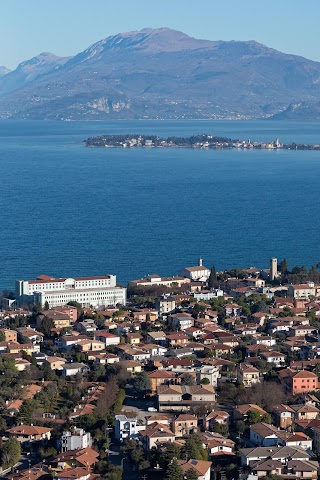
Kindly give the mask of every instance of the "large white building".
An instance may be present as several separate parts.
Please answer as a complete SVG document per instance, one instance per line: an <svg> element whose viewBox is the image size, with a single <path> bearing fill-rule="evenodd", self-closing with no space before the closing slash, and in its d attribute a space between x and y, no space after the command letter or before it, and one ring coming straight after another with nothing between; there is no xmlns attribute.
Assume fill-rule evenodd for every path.
<svg viewBox="0 0 320 480"><path fill-rule="evenodd" d="M50 308L64 305L71 301L77 301L83 306L91 307L107 306L119 304L126 305L126 288L116 286L116 276L112 275L72 278L56 278L45 275L41 275L35 280L16 280L16 297L18 305L40 303L43 307L47 301Z"/></svg>

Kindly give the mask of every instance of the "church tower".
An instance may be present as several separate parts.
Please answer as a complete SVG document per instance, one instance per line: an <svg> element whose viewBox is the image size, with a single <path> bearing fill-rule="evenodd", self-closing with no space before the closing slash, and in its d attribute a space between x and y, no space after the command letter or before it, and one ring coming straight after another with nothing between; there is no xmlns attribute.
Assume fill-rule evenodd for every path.
<svg viewBox="0 0 320 480"><path fill-rule="evenodd" d="M272 282L275 278L277 278L278 274L277 269L277 258L274 258L274 257L270 259L270 278Z"/></svg>

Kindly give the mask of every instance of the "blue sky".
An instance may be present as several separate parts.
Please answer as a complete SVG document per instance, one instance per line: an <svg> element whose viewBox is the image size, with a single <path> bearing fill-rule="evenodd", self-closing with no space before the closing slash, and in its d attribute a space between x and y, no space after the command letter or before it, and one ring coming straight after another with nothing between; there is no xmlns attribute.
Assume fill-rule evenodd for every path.
<svg viewBox="0 0 320 480"><path fill-rule="evenodd" d="M319 32L320 0L244 0L54 0L0 0L0 64L13 68L20 62L30 58L46 50L61 56L73 55L84 49L96 41L119 32L135 30L147 27L168 27L183 31L191 36L215 40L255 40L287 53L292 53L320 61Z"/></svg>

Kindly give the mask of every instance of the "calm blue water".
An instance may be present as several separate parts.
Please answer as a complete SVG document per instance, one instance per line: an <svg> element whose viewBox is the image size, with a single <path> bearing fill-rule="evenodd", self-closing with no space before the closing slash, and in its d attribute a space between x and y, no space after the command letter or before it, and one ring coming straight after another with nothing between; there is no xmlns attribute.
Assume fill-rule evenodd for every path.
<svg viewBox="0 0 320 480"><path fill-rule="evenodd" d="M320 123L305 124L277 122L137 121L63 123L59 122L0 121L0 287L13 287L16 278L32 278L42 273L63 276L116 273L122 283L149 273L175 274L184 266L195 264L200 254L208 267L214 263L218 268L255 265L267 268L270 256L286 257L290 264L314 264L320 261L319 233L320 229L320 201L319 197L320 153L295 151L272 152L266 151L224 151L143 149L139 150L117 149L87 149L80 142L94 134L127 132L185 135L204 133L256 140L272 140L278 136L281 141L320 143Z"/></svg>

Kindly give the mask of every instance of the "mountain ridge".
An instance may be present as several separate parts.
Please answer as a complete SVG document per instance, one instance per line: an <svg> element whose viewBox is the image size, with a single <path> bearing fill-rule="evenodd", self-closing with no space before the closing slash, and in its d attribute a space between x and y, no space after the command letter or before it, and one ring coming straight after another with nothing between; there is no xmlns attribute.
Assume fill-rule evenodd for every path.
<svg viewBox="0 0 320 480"><path fill-rule="evenodd" d="M267 118L285 111L289 105L301 102L315 103L320 101L320 63L297 56L283 53L252 40L244 41L217 41L197 39L178 31L166 28L152 29L146 28L139 31L126 32L110 36L93 44L73 57L58 57L46 52L20 64L15 70L0 77L0 118L55 118L67 120L122 118L201 118L224 119Z"/></svg>
<svg viewBox="0 0 320 480"><path fill-rule="evenodd" d="M48 73L62 65L68 61L71 57L59 57L49 52L43 52L20 63L15 70L10 71L0 78L0 96L10 93L24 86L25 84L34 80L39 76Z"/></svg>
<svg viewBox="0 0 320 480"><path fill-rule="evenodd" d="M272 120L287 120L306 121L311 120L316 121L320 121L320 102L310 103L312 102L300 102L291 104L283 111L276 114L271 117Z"/></svg>
<svg viewBox="0 0 320 480"><path fill-rule="evenodd" d="M0 77L1 77L5 75L11 71L10 69L5 66L0 66Z"/></svg>

